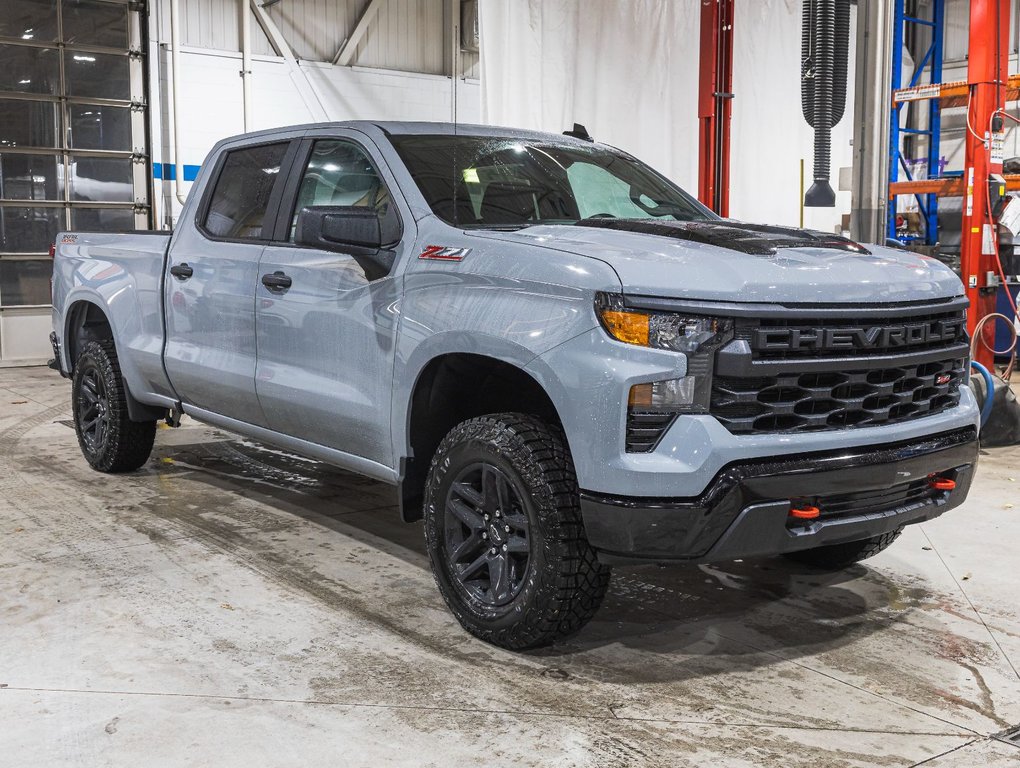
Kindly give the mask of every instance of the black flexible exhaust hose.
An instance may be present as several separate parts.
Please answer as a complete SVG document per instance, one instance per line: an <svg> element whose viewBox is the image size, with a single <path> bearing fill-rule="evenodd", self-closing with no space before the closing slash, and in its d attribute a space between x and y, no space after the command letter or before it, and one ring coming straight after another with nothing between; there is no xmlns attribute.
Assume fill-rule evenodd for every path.
<svg viewBox="0 0 1020 768"><path fill-rule="evenodd" d="M850 17L850 0L835 0L835 19L834 50L832 119L831 126L835 126L841 121L845 110L848 76L848 64Z"/></svg>
<svg viewBox="0 0 1020 768"><path fill-rule="evenodd" d="M814 80L815 76L812 45L813 37L812 33L814 13L815 0L803 0L802 27L801 97L803 118L809 126L814 127Z"/></svg>
<svg viewBox="0 0 1020 768"><path fill-rule="evenodd" d="M814 182L805 196L805 205L813 207L835 207L835 194L829 182L831 155L831 129L843 116L845 109L848 61L849 29L849 0L805 0L802 21L802 55L801 76L802 112L806 121L815 130L813 175Z"/></svg>

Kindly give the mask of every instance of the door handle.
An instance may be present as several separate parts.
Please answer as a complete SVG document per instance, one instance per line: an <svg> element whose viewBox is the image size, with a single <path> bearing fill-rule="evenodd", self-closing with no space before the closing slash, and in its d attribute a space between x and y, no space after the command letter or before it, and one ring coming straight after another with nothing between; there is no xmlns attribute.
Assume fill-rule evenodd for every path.
<svg viewBox="0 0 1020 768"><path fill-rule="evenodd" d="M180 263L182 264L171 266L169 271L173 276L183 280L187 279L193 276L194 272L193 268L186 263Z"/></svg>
<svg viewBox="0 0 1020 768"><path fill-rule="evenodd" d="M266 274L262 276L261 281L264 286L271 290L283 290L291 287L292 283L291 278L281 271L277 271L271 274Z"/></svg>

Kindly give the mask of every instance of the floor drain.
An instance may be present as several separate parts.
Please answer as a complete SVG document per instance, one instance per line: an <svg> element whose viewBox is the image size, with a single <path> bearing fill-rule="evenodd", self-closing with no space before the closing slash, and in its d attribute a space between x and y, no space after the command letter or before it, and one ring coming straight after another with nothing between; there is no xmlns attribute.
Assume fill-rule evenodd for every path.
<svg viewBox="0 0 1020 768"><path fill-rule="evenodd" d="M995 738L1020 747L1020 725L1016 725L996 735Z"/></svg>

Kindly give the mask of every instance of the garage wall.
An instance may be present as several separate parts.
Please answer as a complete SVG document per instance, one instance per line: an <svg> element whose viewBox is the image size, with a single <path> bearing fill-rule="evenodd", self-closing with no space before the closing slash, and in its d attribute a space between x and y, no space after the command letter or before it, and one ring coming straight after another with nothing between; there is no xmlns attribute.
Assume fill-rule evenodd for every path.
<svg viewBox="0 0 1020 768"><path fill-rule="evenodd" d="M692 193L697 189L698 132L697 114L700 0L518 0L483 0L480 6L482 65L482 114L487 122L560 132L578 120L599 140L616 145L653 165ZM730 213L734 218L777 224L798 225L800 160L804 157L810 185L813 133L800 116L800 0L736 0ZM851 165L852 82L844 119L833 133L832 186L837 189L839 167ZM832 232L850 208L850 192L838 194L836 209L806 209L805 225Z"/></svg>
<svg viewBox="0 0 1020 768"><path fill-rule="evenodd" d="M259 25L252 19L253 50L269 51L252 55L250 130L313 122L363 119L449 121L453 116L453 80L441 72L443 47L450 45L450 36L444 36L443 0L422 2L411 15L417 21L398 24L393 20L406 3L401 0L384 0L353 66L335 66L329 62L367 0L286 0L270 7L284 37L300 61L292 64L274 53ZM180 152L185 168L185 192L211 147L221 138L243 132L243 102L238 30L240 7L237 0L180 0L183 21L179 92L181 129ZM170 79L171 65L168 2L154 6L150 26L150 90L154 171L153 189L155 227L168 228L181 209L171 179L175 160ZM480 121L479 83L469 75L478 62L474 54L462 53L462 75L456 79L457 119L467 123ZM403 71L401 67L417 67L418 71Z"/></svg>
<svg viewBox="0 0 1020 768"><path fill-rule="evenodd" d="M944 59L946 63L966 60L969 43L969 22L970 0L946 0L945 10L946 18L944 41ZM1020 27L1017 22L1020 18L1020 3L1015 0L1002 0L1012 3L1010 41L1011 52L1016 53L1020 39ZM930 15L925 13L925 19Z"/></svg>
<svg viewBox="0 0 1020 768"><path fill-rule="evenodd" d="M356 49L353 63L362 66L432 74L448 74L451 65L444 36L451 6L448 0L384 0L379 6L366 35ZM332 62L342 42L350 35L369 0L282 0L266 8L270 17L280 30L300 60ZM241 0L181 0L182 26L182 42L187 46L233 51L240 48L239 23ZM256 54L274 55L273 48L261 30L253 24L253 50ZM476 77L477 54L465 53L461 72Z"/></svg>
<svg viewBox="0 0 1020 768"><path fill-rule="evenodd" d="M802 117L800 95L801 17L801 0L735 0L733 110L732 130L730 212L734 218L771 224L798 225L800 214L800 160L804 160L805 187L812 183L814 133ZM833 129L830 183L836 194L836 208L804 208L804 222L807 227L833 233L843 214L850 214L850 191L839 192L839 168L852 166L853 79L856 7L851 5L850 57L846 107L841 122Z"/></svg>
<svg viewBox="0 0 1020 768"><path fill-rule="evenodd" d="M697 187L697 109L699 0L633 0L623 3L612 0L483 0L480 4L480 22L483 119L488 123L560 133L581 122L598 141L618 146L660 170L689 190Z"/></svg>

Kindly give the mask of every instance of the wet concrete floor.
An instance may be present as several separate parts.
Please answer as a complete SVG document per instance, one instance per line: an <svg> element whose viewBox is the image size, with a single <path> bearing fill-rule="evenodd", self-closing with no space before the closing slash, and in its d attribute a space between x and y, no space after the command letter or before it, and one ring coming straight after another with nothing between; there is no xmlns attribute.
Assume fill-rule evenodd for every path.
<svg viewBox="0 0 1020 768"><path fill-rule="evenodd" d="M69 384L45 367L0 370L0 766L584 766L616 768L635 766L1020 766L1020 740L1008 736L1020 723L1020 448L986 450L967 505L929 523L909 528L888 552L843 573L825 576L776 559L686 568L633 567L615 570L609 597L594 621L567 644L519 655L485 645L463 632L442 605L424 555L421 526L400 523L392 488L188 421L178 430L160 429L150 464L130 476L93 473L81 458L70 423Z"/></svg>

